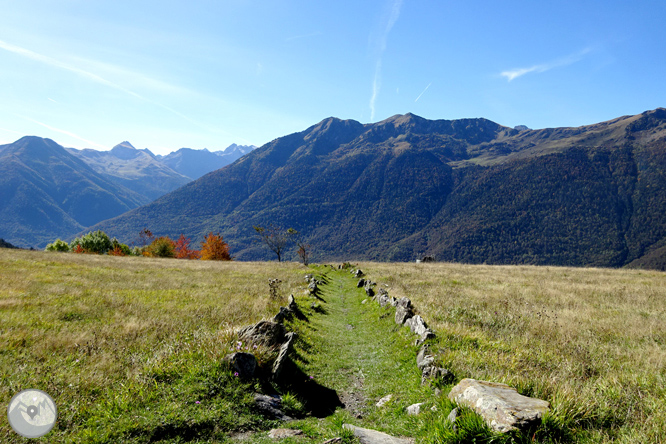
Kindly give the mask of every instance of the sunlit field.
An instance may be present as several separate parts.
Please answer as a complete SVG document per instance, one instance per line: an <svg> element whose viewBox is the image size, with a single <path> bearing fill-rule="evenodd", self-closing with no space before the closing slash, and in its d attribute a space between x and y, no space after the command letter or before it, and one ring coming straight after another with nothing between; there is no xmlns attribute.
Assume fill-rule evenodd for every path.
<svg viewBox="0 0 666 444"><path fill-rule="evenodd" d="M553 419L572 429L585 430L590 442L664 442L666 438L666 281L666 274L654 271L514 266L479 266L448 264L411 264L363 263L359 266L377 282L388 284L391 295L409 297L440 337L438 358L459 377L469 377L507 383L527 394L549 400L554 410Z"/></svg>
<svg viewBox="0 0 666 444"><path fill-rule="evenodd" d="M224 415L235 415L231 428L243 426L243 413L234 411L226 395L196 412L189 410L201 406L211 386L216 390L214 377L223 370L216 368L234 343L233 329L270 317L284 304L291 289L303 284L304 268L294 263L257 263L196 261L21 251L0 249L0 404L7 405L14 394L25 388L39 388L54 397L60 410L57 426L45 439L64 442L77 441L83 442L112 440L116 433L145 434L144 425L163 422L214 421L224 428ZM281 278L280 299L274 300L269 297L268 278ZM20 440L4 420L0 427L0 441ZM248 415L247 422L257 421Z"/></svg>

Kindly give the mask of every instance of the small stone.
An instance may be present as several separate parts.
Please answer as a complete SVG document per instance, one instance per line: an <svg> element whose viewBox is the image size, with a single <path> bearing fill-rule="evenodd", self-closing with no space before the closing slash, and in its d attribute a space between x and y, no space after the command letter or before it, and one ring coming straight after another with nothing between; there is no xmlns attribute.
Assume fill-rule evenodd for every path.
<svg viewBox="0 0 666 444"><path fill-rule="evenodd" d="M421 410L421 405L422 407L423 403L418 403L411 405L406 409L408 415L417 415L419 414Z"/></svg>
<svg viewBox="0 0 666 444"><path fill-rule="evenodd" d="M401 297L397 302L397 306L405 308L412 308L411 301L411 300L406 297Z"/></svg>
<svg viewBox="0 0 666 444"><path fill-rule="evenodd" d="M437 406L435 405L433 405L430 410L433 412L437 412L438 410Z"/></svg>
<svg viewBox="0 0 666 444"><path fill-rule="evenodd" d="M437 381L441 382L445 384L451 383L455 378L453 373L447 369L439 367L433 366L427 366L422 369L422 385L429 381Z"/></svg>
<svg viewBox="0 0 666 444"><path fill-rule="evenodd" d="M270 429L268 436L273 439L281 439L298 436L304 433L300 430L280 428L276 429Z"/></svg>
<svg viewBox="0 0 666 444"><path fill-rule="evenodd" d="M263 412L268 413L280 420L285 421L289 421L293 419L287 415L280 409L281 403L280 397L274 397L266 395L260 394L255 394L254 398L255 404L259 410Z"/></svg>
<svg viewBox="0 0 666 444"><path fill-rule="evenodd" d="M368 300L369 299L365 299L360 303L362 304L366 304Z"/></svg>
<svg viewBox="0 0 666 444"><path fill-rule="evenodd" d="M273 322L280 323L287 319L292 319L293 315L293 311L291 310L287 307L280 307L279 312L274 316L273 321Z"/></svg>
<svg viewBox="0 0 666 444"><path fill-rule="evenodd" d="M434 362L434 357L429 354L429 349L426 345L420 349L420 350L416 357L417 367L422 371L427 367L431 366Z"/></svg>
<svg viewBox="0 0 666 444"><path fill-rule="evenodd" d="M380 399L376 404L376 407L380 408L381 407L382 407L387 403L392 400L393 396L392 394L388 394Z"/></svg>
<svg viewBox="0 0 666 444"><path fill-rule="evenodd" d="M400 438L389 435L385 433L370 429L366 429L349 424L344 424L343 428L350 430L354 433L354 436L358 437L361 444L414 444L414 438Z"/></svg>
<svg viewBox="0 0 666 444"><path fill-rule="evenodd" d="M453 424L454 424L457 417L458 409L459 408L453 408L447 417L447 421L448 421Z"/></svg>

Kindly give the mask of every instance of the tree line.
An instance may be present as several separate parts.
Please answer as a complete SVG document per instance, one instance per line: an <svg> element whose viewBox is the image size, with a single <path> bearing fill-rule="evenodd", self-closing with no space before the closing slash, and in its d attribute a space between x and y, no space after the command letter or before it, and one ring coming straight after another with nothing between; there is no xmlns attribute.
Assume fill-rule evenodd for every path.
<svg viewBox="0 0 666 444"><path fill-rule="evenodd" d="M220 234L208 233L198 250L191 247L191 239L181 234L177 241L165 236L156 237L148 228L144 228L132 244L132 247L119 241L115 237L111 238L104 232L100 230L90 232L74 239L69 244L59 238L46 246L45 251L70 252L80 254L96 254L116 256L139 256L164 258L212 260L232 260L229 251L229 247ZM258 241L264 244L277 255L278 262L282 261L287 248L291 245L296 246L299 259L305 265L309 265L311 246L305 242L299 232L291 228L285 229L274 225L264 226L254 226Z"/></svg>
<svg viewBox="0 0 666 444"><path fill-rule="evenodd" d="M81 254L106 254L114 256L139 256L165 258L215 260L232 260L227 243L223 239L221 235L210 232L201 243L201 248L198 250L190 246L191 241L182 234L175 241L167 236L156 237L149 229L144 228L134 243L139 244L132 247L120 242L115 238L111 238L101 230L93 231L76 238L69 243L59 239L47 245L45 251L71 252Z"/></svg>

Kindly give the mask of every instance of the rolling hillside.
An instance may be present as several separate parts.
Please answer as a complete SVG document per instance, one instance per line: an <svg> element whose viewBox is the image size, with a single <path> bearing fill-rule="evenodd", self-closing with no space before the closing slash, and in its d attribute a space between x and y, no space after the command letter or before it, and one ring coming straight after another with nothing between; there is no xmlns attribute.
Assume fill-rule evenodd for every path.
<svg viewBox="0 0 666 444"><path fill-rule="evenodd" d="M133 238L144 226L160 234L177 236L181 233L199 239L209 231L221 231L238 259L271 258L267 251L254 241L253 225L275 224L301 231L319 259L412 260L425 253L441 259L476 263L622 266L631 264L658 267L666 234L666 200L662 196L666 166L666 110L659 109L583 127L534 130L514 130L484 119L427 120L411 114L395 116L374 125L329 118L305 130L272 141L229 166L208 175L153 202L95 226L121 238Z"/></svg>
<svg viewBox="0 0 666 444"><path fill-rule="evenodd" d="M89 226L149 202L147 198L109 180L69 153L61 146L49 139L27 136L11 144L0 147L0 237L15 245L22 247L42 247L56 238L70 236Z"/></svg>

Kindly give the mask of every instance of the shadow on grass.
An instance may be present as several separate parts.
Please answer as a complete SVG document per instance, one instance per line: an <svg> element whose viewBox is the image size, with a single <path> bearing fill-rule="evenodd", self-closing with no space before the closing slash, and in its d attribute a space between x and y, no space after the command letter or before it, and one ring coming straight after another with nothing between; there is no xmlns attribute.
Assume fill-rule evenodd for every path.
<svg viewBox="0 0 666 444"><path fill-rule="evenodd" d="M274 384L284 392L289 392L296 396L303 404L304 410L314 417L323 418L332 415L338 407L344 407L336 391L317 383L311 376L307 375L293 362L290 359L285 365L281 379Z"/></svg>

